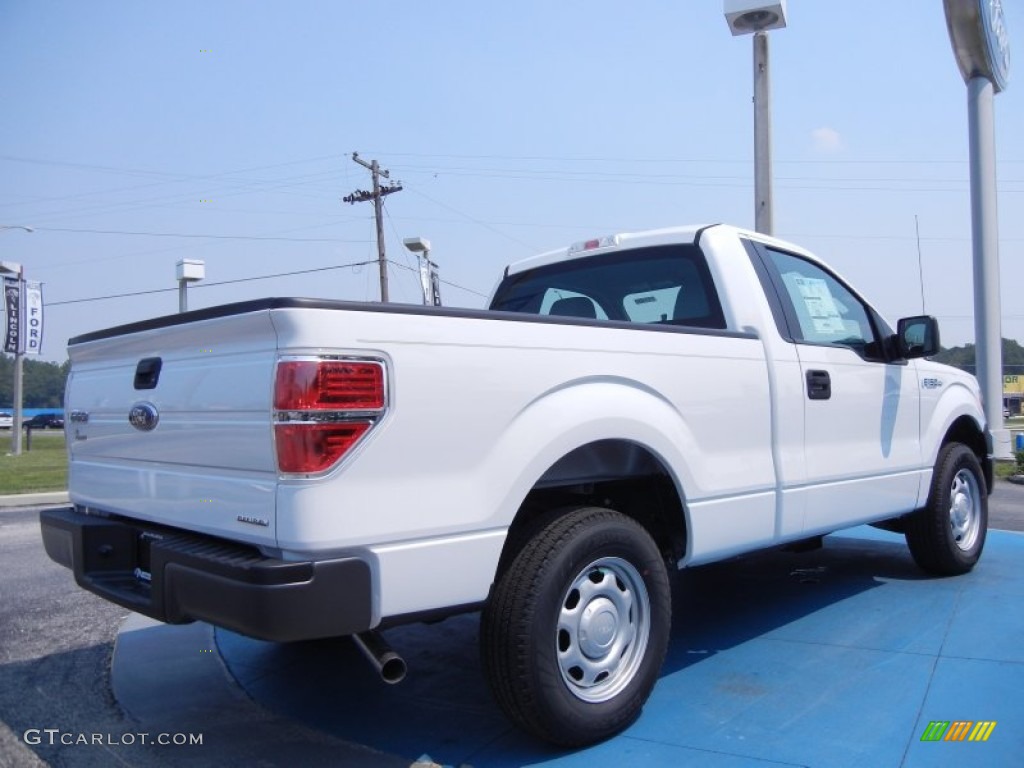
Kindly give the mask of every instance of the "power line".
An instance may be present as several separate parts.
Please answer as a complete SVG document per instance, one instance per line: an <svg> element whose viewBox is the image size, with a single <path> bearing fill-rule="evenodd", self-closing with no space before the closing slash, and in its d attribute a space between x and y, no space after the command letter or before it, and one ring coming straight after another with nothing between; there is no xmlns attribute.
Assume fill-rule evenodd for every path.
<svg viewBox="0 0 1024 768"><path fill-rule="evenodd" d="M191 287L197 289L269 279L321 272L340 269L356 267L374 263L374 261L362 261L353 263L279 273L218 281L197 283ZM58 306L127 297L148 295L179 290L175 287L123 293L54 302L48 302L46 306Z"/></svg>
<svg viewBox="0 0 1024 768"><path fill-rule="evenodd" d="M330 266L225 280L196 283L192 288L197 289L301 275L369 265L377 263L376 259ZM147 295L177 291L178 287L172 287L114 294L53 302L46 302L49 307ZM443 284L486 298L488 294L442 279ZM390 260L389 263L400 269L415 271L412 267Z"/></svg>
<svg viewBox="0 0 1024 768"><path fill-rule="evenodd" d="M439 154L377 151L377 153L397 157L436 158L476 160L549 161L580 162L638 163L667 164L674 163L699 164L735 164L750 165L750 158L644 158L532 155L472 154ZM911 164L929 165L942 164L968 164L968 160L940 159L852 159L831 158L827 159L774 159L775 164L825 165L836 164L877 164L881 165L896 164L904 165ZM1001 164L1022 164L1024 160L1002 160Z"/></svg>
<svg viewBox="0 0 1024 768"><path fill-rule="evenodd" d="M739 181L744 177L735 177L737 181L718 181L729 177L690 177L648 178L636 173L633 179L624 174L622 178L609 178L607 174L587 176L570 172L548 171L534 172L528 169L498 173L483 173L472 171L444 171L447 175L455 177L500 179L570 183L591 183L650 186L685 186L702 188L745 189L752 187L752 182ZM967 180L957 181L941 181L940 183L962 183L964 187L914 187L892 186L866 186L853 179L841 185L829 184L833 180L826 177L816 179L812 177L806 180L822 182L817 184L796 184L788 183L776 185L781 189L795 190L852 192L933 193L967 193ZM412 171L407 172L437 175L444 169ZM1000 186L999 192L1004 194L1021 193L1023 189L1007 189ZM929 179L923 178L905 179L906 183L929 183ZM862 181L875 183L874 179L865 179Z"/></svg>
<svg viewBox="0 0 1024 768"><path fill-rule="evenodd" d="M396 241L402 242L402 240L395 226L394 221L386 204L382 204L382 208L384 213L391 228ZM409 264L410 253L404 246L401 250L406 264Z"/></svg>
<svg viewBox="0 0 1024 768"><path fill-rule="evenodd" d="M451 287L471 293L484 298L488 298L489 294L478 291L441 278L440 282ZM398 268L413 271L417 271L415 268L392 261L388 262Z"/></svg>
<svg viewBox="0 0 1024 768"><path fill-rule="evenodd" d="M482 175L490 173L499 174L556 174L571 177L602 177L636 179L642 180L650 178L663 179L741 180L747 179L749 175L725 175L627 172L533 168L511 168L405 165L397 168L406 172L435 174L439 173L468 174ZM777 176L777 180L796 181L862 182L897 183L919 181L933 183L968 183L967 177L945 178L919 177L910 179L904 178L806 176ZM1000 179L1004 183L1015 184L1024 183L1022 179Z"/></svg>
<svg viewBox="0 0 1024 768"><path fill-rule="evenodd" d="M35 227L40 231L93 234L178 238L269 241L306 242L364 243L369 241L361 239L317 238L301 238L270 236L229 235L132 231L90 229L49 227Z"/></svg>
<svg viewBox="0 0 1024 768"><path fill-rule="evenodd" d="M79 198L103 194L108 194L188 181L207 181L255 171L261 171L337 158L337 155L325 155L299 160L256 166L210 174L183 174L179 172L170 172L147 169L137 169L89 164L66 161L21 157L9 155L0 155L0 160L30 164L64 167L133 176L152 177L166 177L160 181L120 188L38 199L11 205L23 205L29 202L45 202Z"/></svg>
<svg viewBox="0 0 1024 768"><path fill-rule="evenodd" d="M89 214L110 212L114 210L131 211L142 210L167 204L194 202L198 196L215 197L221 199L262 192L276 192L318 199L328 199L327 195L304 195L300 192L284 191L290 187L308 185L311 181L332 176L335 171L319 171L275 180L225 179L224 183L201 193L196 191L167 194L140 199L117 202L99 202L83 207L32 214L34 220L81 216ZM89 197L93 197L107 193L100 192L83 195ZM160 186L162 182L151 186Z"/></svg>
<svg viewBox="0 0 1024 768"><path fill-rule="evenodd" d="M534 253L540 252L539 248L504 232L449 205L441 202L414 188L410 187L410 191L422 197L439 206L457 214L478 225L513 242L525 247Z"/></svg>

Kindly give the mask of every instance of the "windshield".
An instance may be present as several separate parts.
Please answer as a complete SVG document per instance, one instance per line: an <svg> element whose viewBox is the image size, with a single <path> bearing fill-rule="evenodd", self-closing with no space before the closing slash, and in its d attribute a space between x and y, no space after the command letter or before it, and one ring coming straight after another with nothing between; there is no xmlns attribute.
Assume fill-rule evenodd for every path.
<svg viewBox="0 0 1024 768"><path fill-rule="evenodd" d="M719 300L702 252L697 246L677 244L611 252L557 263L506 277L496 292L490 309L535 314L652 324L666 324L723 329L725 323Z"/></svg>

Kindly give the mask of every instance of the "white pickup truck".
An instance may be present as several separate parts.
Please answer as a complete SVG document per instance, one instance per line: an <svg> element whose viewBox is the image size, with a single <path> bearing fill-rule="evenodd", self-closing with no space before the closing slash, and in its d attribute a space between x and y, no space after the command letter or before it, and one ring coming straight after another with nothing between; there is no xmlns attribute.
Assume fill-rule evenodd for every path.
<svg viewBox="0 0 1024 768"><path fill-rule="evenodd" d="M870 522L904 533L916 563L936 575L965 573L978 562L986 537L992 451L976 381L966 373L922 359L938 350L938 326L930 316L901 319L896 332L844 280L802 248L751 232L717 225L615 235L547 253L507 267L487 311L278 298L220 306L86 334L71 340L67 393L71 508L42 513L42 534L49 557L73 570L78 584L116 603L165 622L205 621L252 636L282 642L351 634L391 680L404 674L404 662L384 645L378 629L482 608L481 654L491 687L505 714L526 730L557 745L582 745L607 737L635 720L656 681L670 631L669 571Z"/></svg>

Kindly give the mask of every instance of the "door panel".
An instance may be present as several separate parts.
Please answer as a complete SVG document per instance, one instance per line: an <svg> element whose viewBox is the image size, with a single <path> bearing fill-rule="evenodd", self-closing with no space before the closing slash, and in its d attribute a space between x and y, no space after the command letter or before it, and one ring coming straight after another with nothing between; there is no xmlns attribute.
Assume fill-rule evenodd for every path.
<svg viewBox="0 0 1024 768"><path fill-rule="evenodd" d="M876 316L854 292L821 266L809 260L775 249L759 249L783 305L785 330L797 351L804 422L806 485L788 496L787 504L802 500L803 533L814 534L911 510L916 500L921 461L920 440L919 390L915 370L904 362L896 363L884 360L882 336L889 329L878 329Z"/></svg>
<svg viewBox="0 0 1024 768"><path fill-rule="evenodd" d="M805 532L816 532L909 510L917 496L918 477L915 470L920 467L918 389L914 370L908 366L866 362L850 349L797 345L802 369L828 370L830 374L832 396L827 400L805 399L805 433L808 483L811 487L805 512Z"/></svg>

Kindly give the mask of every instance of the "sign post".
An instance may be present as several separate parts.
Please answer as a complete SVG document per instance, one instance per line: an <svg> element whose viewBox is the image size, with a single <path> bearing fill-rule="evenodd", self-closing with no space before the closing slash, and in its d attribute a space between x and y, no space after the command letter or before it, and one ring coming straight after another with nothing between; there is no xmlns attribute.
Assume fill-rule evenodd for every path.
<svg viewBox="0 0 1024 768"><path fill-rule="evenodd" d="M999 283L998 231L994 117L994 96L1008 85L1010 59L1008 38L1001 0L944 0L947 24L954 53L968 92L969 148L977 374L984 399L985 413L993 438L993 453L996 458L1012 459L1009 430L1005 426L1003 414L1001 327L1001 309Z"/></svg>
<svg viewBox="0 0 1024 768"><path fill-rule="evenodd" d="M6 314L6 319L3 350L14 354L13 418L12 423L12 443L11 454L17 456L21 454L22 440L22 394L23 372L24 338L24 273L22 265L9 262L0 262L0 271L17 276L4 278L4 303Z"/></svg>

